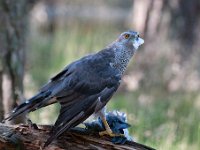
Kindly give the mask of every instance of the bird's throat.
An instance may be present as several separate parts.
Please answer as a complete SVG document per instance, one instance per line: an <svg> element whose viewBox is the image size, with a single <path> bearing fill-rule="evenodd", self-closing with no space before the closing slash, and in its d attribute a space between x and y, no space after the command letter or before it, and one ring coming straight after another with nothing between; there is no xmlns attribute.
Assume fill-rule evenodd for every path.
<svg viewBox="0 0 200 150"><path fill-rule="evenodd" d="M120 48L114 48L115 54L115 61L112 65L113 67L120 71L121 74L123 74L126 69L128 64L134 53L132 50L130 50L122 48L118 49Z"/></svg>

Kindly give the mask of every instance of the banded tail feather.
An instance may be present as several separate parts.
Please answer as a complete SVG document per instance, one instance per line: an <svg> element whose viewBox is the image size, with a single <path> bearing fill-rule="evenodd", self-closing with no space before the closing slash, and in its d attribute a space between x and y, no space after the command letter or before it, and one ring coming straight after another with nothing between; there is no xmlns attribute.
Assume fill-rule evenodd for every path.
<svg viewBox="0 0 200 150"><path fill-rule="evenodd" d="M50 91L45 91L47 92L41 92L29 99L24 102L15 108L9 116L2 121L4 122L6 120L10 121L11 120L16 117L25 112L30 112L35 110L44 106L46 102L50 99L51 93Z"/></svg>

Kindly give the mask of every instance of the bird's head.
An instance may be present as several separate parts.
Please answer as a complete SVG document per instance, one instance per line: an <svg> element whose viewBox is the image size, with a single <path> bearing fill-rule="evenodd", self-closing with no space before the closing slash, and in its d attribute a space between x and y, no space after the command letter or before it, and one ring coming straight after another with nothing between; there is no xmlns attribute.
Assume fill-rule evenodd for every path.
<svg viewBox="0 0 200 150"><path fill-rule="evenodd" d="M144 41L143 39L139 37L139 33L137 32L136 32L129 30L130 31L123 32L118 38L116 42L120 45L122 45L124 48L124 46L134 51L136 51L139 47L141 45L145 42Z"/></svg>

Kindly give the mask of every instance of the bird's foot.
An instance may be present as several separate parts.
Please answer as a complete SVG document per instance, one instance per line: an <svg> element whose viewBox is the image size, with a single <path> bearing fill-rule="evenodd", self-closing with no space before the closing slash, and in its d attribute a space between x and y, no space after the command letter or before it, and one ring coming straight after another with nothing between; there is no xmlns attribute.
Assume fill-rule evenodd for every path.
<svg viewBox="0 0 200 150"><path fill-rule="evenodd" d="M120 134L114 133L113 132L110 127L105 117L104 116L101 118L105 128L105 131L103 131L99 132L99 135L102 136L107 135L111 137L120 137L118 136L124 137L124 134Z"/></svg>
<svg viewBox="0 0 200 150"><path fill-rule="evenodd" d="M113 133L111 129L110 129L103 131L99 132L99 135L102 136L109 135L107 136L114 137L120 137L118 136L124 137L124 134L119 134Z"/></svg>

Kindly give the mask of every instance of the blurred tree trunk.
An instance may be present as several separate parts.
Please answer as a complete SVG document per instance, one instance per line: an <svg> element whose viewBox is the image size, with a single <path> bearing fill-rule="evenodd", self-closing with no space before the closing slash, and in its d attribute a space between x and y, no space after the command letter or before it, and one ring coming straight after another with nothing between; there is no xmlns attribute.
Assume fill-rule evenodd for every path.
<svg viewBox="0 0 200 150"><path fill-rule="evenodd" d="M139 0L141 1L134 0L133 7L133 26L140 32L144 34L144 36L149 38L156 37L155 35L158 31L159 26L162 19L162 8L166 0ZM139 12L141 13L138 13Z"/></svg>
<svg viewBox="0 0 200 150"><path fill-rule="evenodd" d="M146 39L151 40L155 40L155 38L159 38L159 34L164 37L163 32L167 33L166 38L173 40L177 40L179 47L179 52L182 61L189 60L190 56L193 51L193 47L197 41L197 32L195 32L199 24L200 14L200 0L172 0L174 1L168 0L134 0L133 7L133 21L132 25L139 31L145 35ZM145 41L150 42L152 41Z"/></svg>
<svg viewBox="0 0 200 150"><path fill-rule="evenodd" d="M139 71L141 71L143 75L140 79L141 87L148 89L151 87L161 87L165 90L172 91L197 89L199 86L199 78L200 70L198 73L194 70L199 68L199 62L198 58L200 54L197 49L199 48L199 44L198 40L200 31L200 0L133 0L132 15L132 27L136 30L142 33L142 37L145 39L144 50L143 54L138 57L137 63L134 67L137 65ZM194 78L195 86L192 86L189 76L190 77ZM174 69L175 65L178 69Z"/></svg>
<svg viewBox="0 0 200 150"><path fill-rule="evenodd" d="M2 66L3 68L1 61L1 56L0 58L0 119L1 121L4 117L3 103L2 92L2 75L3 70Z"/></svg>
<svg viewBox="0 0 200 150"><path fill-rule="evenodd" d="M0 100L1 98L0 108L4 108L4 116L7 116L11 111L20 101L20 97L23 93L23 83L24 71L26 40L26 33L28 25L28 18L30 6L35 0L20 0L16 1L12 0L0 0L0 57L0 64L2 65L0 68L0 86L2 87L2 91L0 88ZM24 117L20 117L14 121L14 123L23 122ZM0 119L3 115L3 110L0 110ZM3 98L3 107L2 104L2 96Z"/></svg>
<svg viewBox="0 0 200 150"><path fill-rule="evenodd" d="M1 5L0 3L1 11L0 9L1 25L1 36L0 34L1 42L1 59L3 67L2 78L3 104L4 108L5 116L8 115L17 103L19 101L17 93L23 93L23 79L24 73L25 43L26 29L27 19L27 15L26 0L21 0L17 1L17 3L11 0L1 0ZM19 122L23 121L20 119L18 119Z"/></svg>
<svg viewBox="0 0 200 150"><path fill-rule="evenodd" d="M180 53L182 61L187 61L190 59L191 53L192 55L194 51L193 47L198 43L197 35L199 30L200 10L200 1L198 0L175 0L178 2L172 3L168 0L167 0L166 4L164 7L165 10L169 10L170 11L170 15L171 17L169 25L170 25L172 30L171 29L170 36L174 39L179 39L180 45L179 53Z"/></svg>

